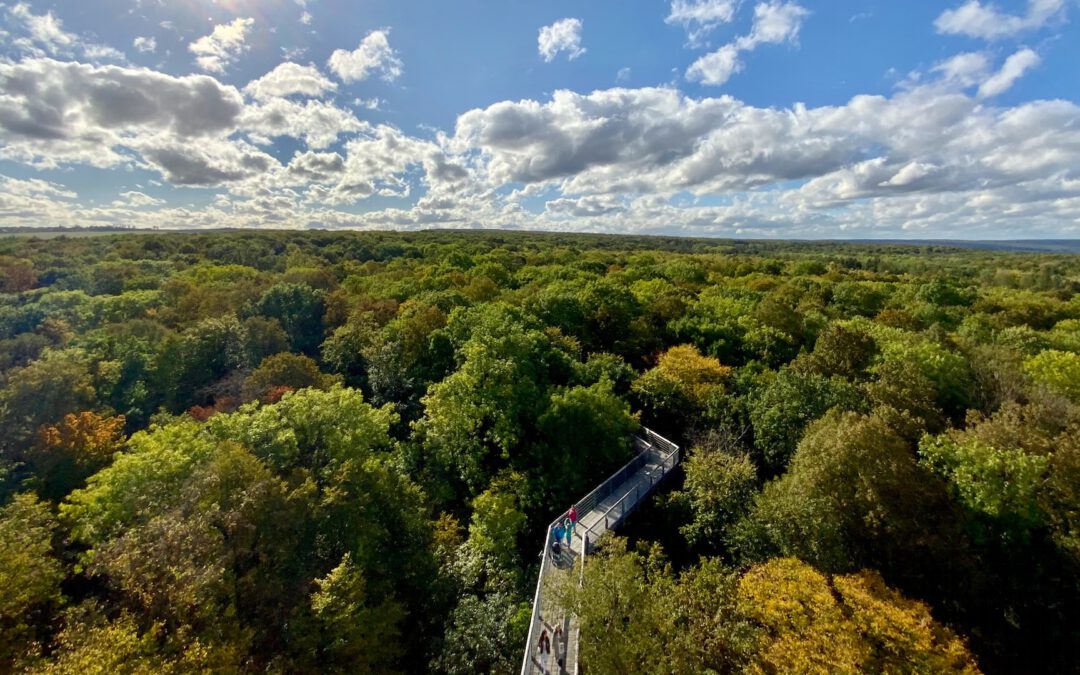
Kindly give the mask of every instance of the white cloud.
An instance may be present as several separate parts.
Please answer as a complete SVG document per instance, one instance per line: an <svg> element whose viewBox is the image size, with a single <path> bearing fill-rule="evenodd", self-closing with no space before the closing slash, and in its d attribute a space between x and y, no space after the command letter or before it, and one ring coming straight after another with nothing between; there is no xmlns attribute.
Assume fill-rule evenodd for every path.
<svg viewBox="0 0 1080 675"><path fill-rule="evenodd" d="M627 82L630 80L632 73L632 69L629 67L623 67L618 70L616 74L616 82L623 83Z"/></svg>
<svg viewBox="0 0 1080 675"><path fill-rule="evenodd" d="M16 64L0 64L0 156L47 166L68 162L84 163L96 166L110 166L130 161L117 150L142 136L163 133L180 138L197 138L233 132L243 106L242 98L236 88L224 86L208 76L175 77L149 70L110 66L101 67L46 59L32 59Z"/></svg>
<svg viewBox="0 0 1080 675"><path fill-rule="evenodd" d="M135 38L134 37L133 46L138 52L145 53L152 53L156 51L157 44L155 38L139 36Z"/></svg>
<svg viewBox="0 0 1080 675"><path fill-rule="evenodd" d="M27 3L21 2L7 9L8 14L27 36L13 39L11 44L25 54L35 57L39 57L47 55L69 57L79 54L90 61L97 62L105 60L122 62L126 60L124 54L110 46L86 41L79 36L64 30L62 22L50 11L43 15L35 15Z"/></svg>
<svg viewBox="0 0 1080 675"><path fill-rule="evenodd" d="M968 52L955 55L933 67L932 71L940 74L943 81L950 84L956 84L963 88L982 82L986 77L990 64L988 57L983 52Z"/></svg>
<svg viewBox="0 0 1080 675"><path fill-rule="evenodd" d="M160 172L168 183L180 186L216 186L261 176L279 164L273 157L242 141L209 138L197 143L189 143L168 134L140 140L132 145L138 150L149 166Z"/></svg>
<svg viewBox="0 0 1080 675"><path fill-rule="evenodd" d="M313 17L311 13L305 10L301 15L300 19L300 23L304 25L309 25L313 22Z"/></svg>
<svg viewBox="0 0 1080 675"><path fill-rule="evenodd" d="M53 15L51 11L43 15L34 15L26 2L20 2L10 9L11 15L23 22L32 39L46 48L49 52L54 54L76 45L79 41L77 37L65 31L62 26L62 22Z"/></svg>
<svg viewBox="0 0 1080 675"><path fill-rule="evenodd" d="M334 51L328 61L329 69L346 83L364 80L373 75L378 74L388 82L396 80L403 73L403 64L398 53L390 45L388 37L389 31L384 29L371 32L362 40L357 49L350 51L339 49Z"/></svg>
<svg viewBox="0 0 1080 675"><path fill-rule="evenodd" d="M968 0L958 8L944 11L935 21L935 27L939 33L961 35L992 40L1013 36L1025 31L1038 29L1064 13L1065 0L1029 0L1026 12L1021 16L1003 13L995 6L989 3L984 4L978 0Z"/></svg>
<svg viewBox="0 0 1080 675"><path fill-rule="evenodd" d="M566 52L568 59L573 60L585 53L585 49L581 45L582 21L576 18L564 18L540 29L538 37L538 51L545 62L552 62L560 52Z"/></svg>
<svg viewBox="0 0 1080 675"><path fill-rule="evenodd" d="M1080 107L1066 101L1040 102L1004 109L987 108L975 98L934 85L898 93L895 97L857 96L845 105L788 109L754 108L729 97L693 100L672 89L607 90L584 95L561 90L545 105L534 101L504 102L460 116L452 146L460 153L480 149L485 165L478 173L493 187L516 183L557 188L564 197L595 195L663 195L686 192L701 196L750 192L762 187L804 182L802 188L781 190L798 209L785 217L798 220L823 217L823 210L852 207L865 198L887 201L913 194L944 203L942 195L1008 192L1019 203L1042 200L1058 185L1056 197L1080 198Z"/></svg>
<svg viewBox="0 0 1080 675"><path fill-rule="evenodd" d="M216 25L210 35L204 36L189 44L189 51L196 55L196 64L203 70L216 73L223 73L226 67L236 60L239 54L247 50L246 38L254 25L254 18L238 18L230 23Z"/></svg>
<svg viewBox="0 0 1080 675"><path fill-rule="evenodd" d="M739 39L737 42L743 51L751 50L762 44L778 44L795 41L801 28L802 23L809 14L808 10L794 2L782 2L774 0L755 5L753 27L750 35Z"/></svg>
<svg viewBox="0 0 1080 675"><path fill-rule="evenodd" d="M715 51L699 58L687 69L686 78L691 81L697 81L703 84L718 86L724 84L735 74L742 70L743 64L739 56L739 47L735 44L726 44Z"/></svg>
<svg viewBox="0 0 1080 675"><path fill-rule="evenodd" d="M315 67L285 63L239 91L207 75L176 77L142 68L91 65L45 59L0 64L0 158L41 166L64 167L77 164L150 169L174 186L223 188L225 192L208 207L185 209L154 202L168 193L128 191L107 206L91 207L62 185L0 178L0 221L4 224L137 224L166 227L497 227L760 236L1066 236L1080 234L1080 106L1060 99L1001 108L990 100L1038 62L1036 53L1020 49L998 67L985 52L959 54L888 96L856 96L842 105L759 108L728 96L694 98L672 87L602 90L584 94L561 90L544 100L501 101L460 115L452 136L432 131L427 139L366 121L320 97L334 88ZM763 20L742 39L762 43L791 40L793 21ZM262 146L281 136L298 139L306 146L291 156L274 157ZM343 208L376 195L400 208L354 209Z"/></svg>
<svg viewBox="0 0 1080 675"><path fill-rule="evenodd" d="M112 206L122 207L137 208L160 206L166 204L165 200L159 199L138 191L128 191L120 194L119 199L112 201Z"/></svg>
<svg viewBox="0 0 1080 675"><path fill-rule="evenodd" d="M245 85L244 91L257 99L266 100L271 98L298 95L308 97L319 97L328 92L336 90L337 86L312 65L302 65L290 62L283 62L265 75Z"/></svg>
<svg viewBox="0 0 1080 675"><path fill-rule="evenodd" d="M736 9L738 4L737 0L672 0L670 12L664 23L682 25L687 32L691 45L699 45L703 37L722 24L730 23L734 18Z"/></svg>
<svg viewBox="0 0 1080 675"><path fill-rule="evenodd" d="M796 41L803 22L809 13L805 8L794 2L782 2L778 0L770 0L756 4L754 11L754 19L750 34L737 38L734 42L724 45L715 51L699 58L687 69L686 79L708 85L718 86L727 82L730 77L744 69L740 55L745 52L752 51L762 44L779 44Z"/></svg>
<svg viewBox="0 0 1080 675"><path fill-rule="evenodd" d="M1040 64L1041 60L1038 54L1032 50L1025 48L1009 56L999 71L985 81L979 88L978 93L981 98L993 97L1007 91L1028 70Z"/></svg>
<svg viewBox="0 0 1080 675"><path fill-rule="evenodd" d="M369 125L360 121L350 112L323 101L309 100L302 103L282 98L273 98L254 105L247 106L238 121L239 127L248 132L257 144L269 145L274 138L285 137L300 139L310 148L321 149L333 144L342 135L365 131Z"/></svg>

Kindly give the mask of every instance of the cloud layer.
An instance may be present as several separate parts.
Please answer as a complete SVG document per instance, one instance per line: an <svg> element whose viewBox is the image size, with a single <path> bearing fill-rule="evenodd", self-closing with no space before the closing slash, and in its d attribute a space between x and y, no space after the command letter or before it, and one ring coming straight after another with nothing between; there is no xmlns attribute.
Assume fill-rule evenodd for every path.
<svg viewBox="0 0 1080 675"><path fill-rule="evenodd" d="M1080 105L1061 99L1009 104L1005 95L1034 70L1044 67L1041 46L977 45L903 78L890 93L855 96L832 105L754 105L729 95L689 94L674 85L582 91L560 90L532 98L499 100L462 112L448 128L407 131L382 121L358 95L383 94L349 86L399 88L405 65L386 28L369 32L353 50L336 49L323 64L297 56L243 80L235 77L256 28L253 19L237 18L185 44L203 74L174 75L132 64L121 54L109 64L100 45L68 32L53 14L38 15L22 4L5 11L20 28L19 58L0 62L0 159L42 169L92 167L153 177L93 205L59 182L0 176L0 217L6 225L101 225L133 222L158 227L498 227L769 236L997 235L1011 233L1080 236ZM749 53L763 46L796 43L810 12L793 1L766 0L742 7L750 25L690 65L684 77L704 85L721 85L746 67ZM992 41L1045 25L1065 11L1062 2L1031 0L1023 15L1009 15L974 0L942 13L932 29ZM686 31L691 50L740 16L740 3L723 0L672 0L666 22ZM581 20L566 18L539 29L537 49L545 62L584 55ZM160 56L155 38L135 38L131 53ZM191 195L198 206L184 207L178 195Z"/></svg>

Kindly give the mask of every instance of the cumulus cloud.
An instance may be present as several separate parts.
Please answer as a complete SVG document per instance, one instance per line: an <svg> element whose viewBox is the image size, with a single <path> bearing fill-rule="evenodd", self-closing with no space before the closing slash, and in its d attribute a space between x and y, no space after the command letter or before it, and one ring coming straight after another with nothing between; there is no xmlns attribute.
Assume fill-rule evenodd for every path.
<svg viewBox="0 0 1080 675"><path fill-rule="evenodd" d="M360 121L350 112L337 107L325 101L311 100L300 102L282 98L275 98L247 106L238 120L239 127L248 132L256 143L268 146L275 138L286 137L301 139L310 148L321 149L333 144L340 136L367 130L369 125Z"/></svg>
<svg viewBox="0 0 1080 675"><path fill-rule="evenodd" d="M961 35L991 40L1010 37L1026 31L1038 29L1064 13L1066 0L1028 0L1026 11L1022 16L1003 13L994 5L976 0L968 0L957 8L944 11L935 21L935 27L939 33Z"/></svg>
<svg viewBox="0 0 1080 675"><path fill-rule="evenodd" d="M157 44L155 38L139 36L139 37L134 38L133 46L139 53L152 53L156 51Z"/></svg>
<svg viewBox="0 0 1080 675"><path fill-rule="evenodd" d="M387 29L371 31L361 42L356 50L350 51L339 49L333 52L328 62L328 67L342 80L348 83L365 80L373 75L379 75L383 80L391 82L400 77L403 71L403 64L398 53L390 46Z"/></svg>
<svg viewBox="0 0 1080 675"><path fill-rule="evenodd" d="M993 97L1007 91L1021 77L1030 69L1040 64L1041 60L1038 54L1032 50L1025 48L1009 56L1000 70L981 84L978 93L981 98Z"/></svg>
<svg viewBox="0 0 1080 675"><path fill-rule="evenodd" d="M211 33L189 44L189 49L196 57L196 64L204 71L218 73L223 73L228 65L235 61L238 56L249 48L246 42L247 37L254 25L254 18L238 18L230 23L216 25Z"/></svg>
<svg viewBox="0 0 1080 675"><path fill-rule="evenodd" d="M696 45L700 43L703 37L722 24L730 23L734 18L736 9L738 4L737 0L672 0L669 14L664 21L668 24L675 24L682 25L687 32L691 45Z"/></svg>
<svg viewBox="0 0 1080 675"><path fill-rule="evenodd" d="M143 68L92 65L41 58L0 64L0 158L53 168L81 164L153 170L172 186L224 188L212 205L188 210L156 202L163 194L129 190L105 206L90 206L61 184L0 178L0 216L5 224L110 224L130 222L161 227L502 227L763 236L991 235L997 233L1080 234L1080 105L1062 100L999 106L992 99L1039 62L1033 50L1020 49L999 64L986 51L957 54L888 96L859 96L831 106L756 107L729 96L692 97L672 87L616 88L584 94L561 90L542 100L501 101L459 115L452 135L428 130L423 137L368 122L322 98L335 87L317 68L286 62L239 90L207 75L176 77ZM763 16L742 40L763 44L792 39L799 23L778 15ZM281 137L300 140L299 152L282 153L294 143L266 147ZM379 197L379 209L344 208L373 197Z"/></svg>
<svg viewBox="0 0 1080 675"><path fill-rule="evenodd" d="M0 138L3 142L2 156L54 166L61 162L76 162L109 167L126 160L116 149L140 134L164 132L179 137L197 137L232 131L243 108L242 98L236 88L225 86L207 76L175 77L149 70L110 66L101 67L46 59L30 59L17 64L0 64Z"/></svg>
<svg viewBox="0 0 1080 675"><path fill-rule="evenodd" d="M148 164L161 173L170 184L181 186L213 186L259 176L279 164L273 157L242 141L234 141L205 139L198 144L184 143L174 137L165 136L143 140L134 144Z"/></svg>
<svg viewBox="0 0 1080 675"><path fill-rule="evenodd" d="M733 42L725 45L717 50L698 59L687 69L686 79L704 84L718 86L726 83L731 76L741 71L743 66L740 54L754 50L762 44L780 44L797 40L802 24L810 12L796 2L782 2L778 0L758 3L755 7L753 25L749 34L738 38Z"/></svg>
<svg viewBox="0 0 1080 675"><path fill-rule="evenodd" d="M1050 185L1058 185L1058 196L1080 196L1080 107L1066 101L1038 102L1002 109L986 107L975 97L934 85L898 93L895 97L857 96L843 106L780 109L752 107L729 97L694 100L672 89L607 90L584 95L560 90L549 102L504 102L460 116L454 140L460 149L479 148L486 162L483 174L492 185L521 184L554 187L568 199L590 196L751 193L761 187L802 182L800 189L779 191L792 196L783 208L799 206L786 216L806 224L831 209L852 207L860 199L888 200L918 194L930 201L944 203L943 195L1008 191L1022 202L1044 200ZM570 202L552 208L565 212Z"/></svg>
<svg viewBox="0 0 1080 675"><path fill-rule="evenodd" d="M584 54L586 50L581 45L583 24L579 18L564 18L540 29L538 37L538 51L545 62L552 62L560 52L566 52L568 59L572 60Z"/></svg>
<svg viewBox="0 0 1080 675"><path fill-rule="evenodd" d="M337 89L337 85L322 74L318 69L311 65L301 65L290 62L283 62L265 75L251 82L244 87L244 92L260 100L297 95L308 97L319 97L326 93Z"/></svg>

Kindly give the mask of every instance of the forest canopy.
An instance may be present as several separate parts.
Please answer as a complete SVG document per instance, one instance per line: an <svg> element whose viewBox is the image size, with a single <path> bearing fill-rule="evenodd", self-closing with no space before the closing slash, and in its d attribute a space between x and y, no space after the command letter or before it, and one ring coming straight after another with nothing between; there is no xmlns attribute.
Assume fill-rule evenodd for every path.
<svg viewBox="0 0 1080 675"><path fill-rule="evenodd" d="M644 424L685 447L685 461L650 505L629 520L624 537L602 538L582 584L559 590L582 624L581 660L593 672L1076 672L1080 626L1080 260L1074 255L967 250L942 246L765 242L510 233L221 232L0 238L0 600L0 673L177 672L507 673L520 667L544 526L633 455L631 439Z"/></svg>

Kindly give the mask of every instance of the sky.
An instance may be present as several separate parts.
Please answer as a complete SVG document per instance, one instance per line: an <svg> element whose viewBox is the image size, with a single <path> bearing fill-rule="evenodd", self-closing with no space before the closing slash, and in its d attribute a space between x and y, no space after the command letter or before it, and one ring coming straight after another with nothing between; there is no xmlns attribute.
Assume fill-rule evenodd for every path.
<svg viewBox="0 0 1080 675"><path fill-rule="evenodd" d="M549 0L538 2L459 0L5 0L0 6L0 227L317 228L391 229L484 228L766 238L1011 239L1080 237L1080 5L1079 0L827 0Z"/></svg>

